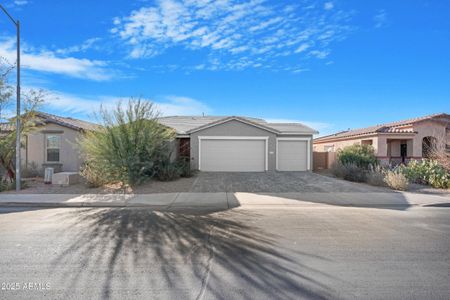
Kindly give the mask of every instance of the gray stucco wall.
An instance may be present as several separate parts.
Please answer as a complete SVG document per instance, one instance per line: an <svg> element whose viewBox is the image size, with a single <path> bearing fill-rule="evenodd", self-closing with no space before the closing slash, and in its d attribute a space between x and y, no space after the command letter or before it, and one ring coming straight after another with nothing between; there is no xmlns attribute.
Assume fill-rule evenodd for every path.
<svg viewBox="0 0 450 300"><path fill-rule="evenodd" d="M276 141L277 135L273 133L257 127L234 120L231 121L202 130L191 134L190 148L191 158L191 167L196 170L198 170L199 150L199 136L255 136L268 137L268 170L272 171L276 169ZM312 137L312 135L294 135L284 136L282 137ZM311 153L311 170L312 168L312 151Z"/></svg>

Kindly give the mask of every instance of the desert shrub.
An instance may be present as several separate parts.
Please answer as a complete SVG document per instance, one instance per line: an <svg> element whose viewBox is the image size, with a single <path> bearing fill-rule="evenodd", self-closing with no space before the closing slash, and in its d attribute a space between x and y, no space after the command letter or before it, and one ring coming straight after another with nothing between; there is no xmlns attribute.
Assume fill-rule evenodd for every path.
<svg viewBox="0 0 450 300"><path fill-rule="evenodd" d="M12 190L14 190L16 185L16 181L14 180L12 181L8 179L0 179L0 192ZM22 189L27 188L28 185L27 185L25 181L21 181L21 187Z"/></svg>
<svg viewBox="0 0 450 300"><path fill-rule="evenodd" d="M174 162L169 159L171 158L167 158L156 162L155 170L156 178L161 181L170 181L179 178L182 172L178 162Z"/></svg>
<svg viewBox="0 0 450 300"><path fill-rule="evenodd" d="M351 145L353 146L348 146L338 151L337 156L337 160L343 165L347 165L351 164L363 169L368 170L370 166L374 166L378 164L373 147L370 145Z"/></svg>
<svg viewBox="0 0 450 300"><path fill-rule="evenodd" d="M379 166L371 167L369 171L366 175L366 182L371 185L378 186L385 186L386 184L384 178L385 180L385 175L386 171L380 166L378 165Z"/></svg>
<svg viewBox="0 0 450 300"><path fill-rule="evenodd" d="M344 178L346 171L346 167L345 169L344 165L337 161L333 163L330 169L332 174L337 177L340 178Z"/></svg>
<svg viewBox="0 0 450 300"><path fill-rule="evenodd" d="M123 184L134 185L141 183L147 179L156 176L158 171L171 173L168 169L172 168L165 165L157 165L158 162L168 158L170 154L170 142L175 136L174 131L160 124L157 119L158 113L151 102L131 99L124 108L119 101L115 109L111 110L101 109L99 115L101 126L96 130L87 132L79 142L82 153L89 167L85 174L89 174L92 182L105 183L122 182ZM161 178L167 176L161 174Z"/></svg>
<svg viewBox="0 0 450 300"><path fill-rule="evenodd" d="M192 170L190 165L190 161L189 158L181 157L177 162L181 177L190 177L194 174L192 174Z"/></svg>
<svg viewBox="0 0 450 300"><path fill-rule="evenodd" d="M9 180L4 180L0 179L0 192L6 191L11 189L12 187L12 185Z"/></svg>
<svg viewBox="0 0 450 300"><path fill-rule="evenodd" d="M401 190L403 191L407 189L408 185L408 180L406 176L398 169L393 169L395 170L387 170L385 174L384 180L387 185L391 188L397 190Z"/></svg>
<svg viewBox="0 0 450 300"><path fill-rule="evenodd" d="M23 167L21 171L22 178L31 178L35 177L42 176L42 173L38 166L35 162L32 162Z"/></svg>
<svg viewBox="0 0 450 300"><path fill-rule="evenodd" d="M333 174L337 177L342 178L346 180L357 182L364 182L366 179L366 175L367 171L353 163L343 164L339 162L335 162L332 167L331 170Z"/></svg>
<svg viewBox="0 0 450 300"><path fill-rule="evenodd" d="M88 161L81 166L80 171L80 175L85 179L87 187L94 188L102 186L107 183L107 181L103 173L99 169L95 168L93 168L91 164Z"/></svg>
<svg viewBox="0 0 450 300"><path fill-rule="evenodd" d="M425 159L421 160L413 160L409 162L406 166L401 166L400 170L411 182L423 184L428 184L436 188L450 188L450 174L438 161L429 159Z"/></svg>

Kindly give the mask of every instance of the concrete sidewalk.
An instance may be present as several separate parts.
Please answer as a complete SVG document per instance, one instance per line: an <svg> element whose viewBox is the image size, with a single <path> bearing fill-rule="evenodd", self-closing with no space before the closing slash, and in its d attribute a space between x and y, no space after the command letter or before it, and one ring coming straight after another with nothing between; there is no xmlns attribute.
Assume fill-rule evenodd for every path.
<svg viewBox="0 0 450 300"><path fill-rule="evenodd" d="M10 194L0 195L0 206L27 206L50 207L146 207L161 210L201 209L220 210L226 210L235 207L232 203L228 203L227 193L160 193L158 194L24 194L18 195Z"/></svg>
<svg viewBox="0 0 450 300"><path fill-rule="evenodd" d="M145 207L168 211L187 210L201 210L220 211L240 207L248 207L269 208L275 205L281 207L323 205L365 207L396 207L404 209L410 206L447 206L450 202L449 197L403 192L366 193L354 192L328 193L244 193L240 192L232 193L218 192L216 193L170 193L148 194L22 194L18 195L10 194L0 194L0 206L27 206L50 207Z"/></svg>

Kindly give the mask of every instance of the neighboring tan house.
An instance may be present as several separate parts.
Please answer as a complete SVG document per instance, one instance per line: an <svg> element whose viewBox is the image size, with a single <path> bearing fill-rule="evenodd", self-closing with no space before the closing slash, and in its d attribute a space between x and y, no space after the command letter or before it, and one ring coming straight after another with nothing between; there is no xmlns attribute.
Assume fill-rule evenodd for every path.
<svg viewBox="0 0 450 300"><path fill-rule="evenodd" d="M159 118L160 123L176 131L177 137L175 141L177 156L189 158L193 169L203 171L241 172L286 171L304 171L312 169L312 142L313 134L317 134L318 132L300 123L269 123L264 120L255 118L231 116L227 117L201 116L173 116Z"/></svg>
<svg viewBox="0 0 450 300"><path fill-rule="evenodd" d="M93 130L99 125L68 117L63 117L41 112L36 113L36 129L24 137L24 146L21 153L22 164L29 167L33 165L40 171L47 167L53 167L56 172L65 171L78 172L83 161L77 146L77 140L84 131ZM0 134L15 130L14 126L2 123L0 126Z"/></svg>
<svg viewBox="0 0 450 300"><path fill-rule="evenodd" d="M323 152L335 152L347 146L355 144L371 145L374 147L377 158L382 162L387 164L394 163L406 162L411 159L420 159L428 156L427 151L431 145L444 149L449 147L450 141L450 115L445 113L440 113L412 119L383 124L360 129L344 131L314 139L314 151Z"/></svg>

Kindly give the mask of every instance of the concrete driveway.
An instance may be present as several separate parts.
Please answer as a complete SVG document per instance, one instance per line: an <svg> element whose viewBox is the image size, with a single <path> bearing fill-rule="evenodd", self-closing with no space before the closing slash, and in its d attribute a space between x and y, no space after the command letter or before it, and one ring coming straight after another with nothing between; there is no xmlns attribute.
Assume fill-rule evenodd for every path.
<svg viewBox="0 0 450 300"><path fill-rule="evenodd" d="M280 193L299 192L322 193L328 193L355 192L359 193L372 192L391 192L389 189L382 188L344 181L310 172L214 172L200 172L192 185L190 192L239 192L262 193Z"/></svg>

